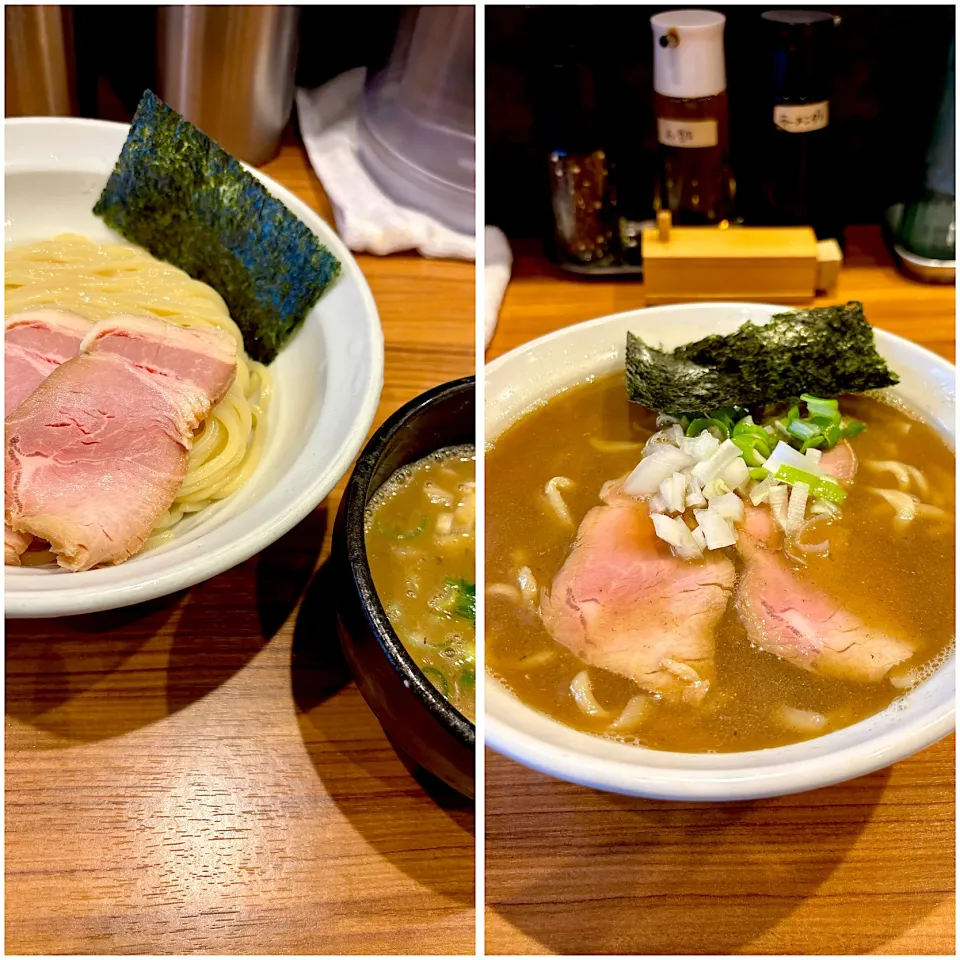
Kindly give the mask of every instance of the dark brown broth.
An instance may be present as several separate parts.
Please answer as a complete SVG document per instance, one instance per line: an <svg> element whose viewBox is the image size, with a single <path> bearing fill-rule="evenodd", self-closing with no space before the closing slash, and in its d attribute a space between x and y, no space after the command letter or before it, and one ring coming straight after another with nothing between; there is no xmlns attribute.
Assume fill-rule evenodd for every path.
<svg viewBox="0 0 960 960"><path fill-rule="evenodd" d="M918 652L911 665L941 660L954 644L954 456L931 428L885 403L866 397L841 397L841 412L867 422L870 428L851 442L862 464L838 522L830 526L831 556L813 559L796 574L843 598L849 609L866 621L913 642ZM643 442L656 428L653 414L626 401L621 374L574 387L517 422L486 453L486 584L515 584L519 566L529 565L540 586L548 586L570 548L574 530L563 527L544 505L543 488L552 476L567 476L576 486L562 494L577 524L596 503L604 481L627 473L638 462ZM889 706L901 692L889 683L863 684L825 678L803 671L749 645L732 603L717 634L717 680L700 707L656 701L630 741L654 748L690 752L726 752L780 746L810 737L775 721L775 710L783 706L815 711L828 717L827 732L855 723ZM570 681L586 664L550 638L534 612L507 598L486 596L486 669L530 706L580 730L604 735L612 717L597 719L581 712L570 692ZM931 495L921 498L950 512L951 521L917 518L902 534L893 531L893 508L867 487L896 488L892 474L869 472L864 461L893 459L921 467L931 484ZM588 668L595 698L614 718L639 688L631 681L601 669ZM601 453L590 440L638 443L635 449ZM536 663L552 653L548 664Z"/></svg>

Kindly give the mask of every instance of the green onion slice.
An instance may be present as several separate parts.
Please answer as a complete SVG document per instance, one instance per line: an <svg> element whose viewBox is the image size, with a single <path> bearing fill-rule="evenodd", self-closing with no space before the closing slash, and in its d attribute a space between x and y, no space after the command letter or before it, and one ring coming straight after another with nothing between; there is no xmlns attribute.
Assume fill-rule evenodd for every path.
<svg viewBox="0 0 960 960"><path fill-rule="evenodd" d="M760 467L770 455L770 449L766 435L762 438L751 434L746 434L732 437L732 442L741 450L741 454L748 467Z"/></svg>
<svg viewBox="0 0 960 960"><path fill-rule="evenodd" d="M446 676L439 670L433 667L423 667L422 671L427 678L439 691L445 697L449 697L449 685Z"/></svg>
<svg viewBox="0 0 960 960"><path fill-rule="evenodd" d="M839 402L835 399L828 399L820 398L807 394L802 394L800 398L807 406L808 413L811 418L821 417L826 418L829 422L836 423L840 423Z"/></svg>
<svg viewBox="0 0 960 960"><path fill-rule="evenodd" d="M867 429L867 424L861 421L851 418L845 422L842 428L842 433L845 438L851 438L858 435Z"/></svg>
<svg viewBox="0 0 960 960"><path fill-rule="evenodd" d="M847 495L838 483L786 464L781 464L774 478L790 485L801 482L808 485L810 496L826 500L838 504L845 502Z"/></svg>
<svg viewBox="0 0 960 960"><path fill-rule="evenodd" d="M404 541L411 540L419 536L426 530L428 522L428 518L424 515L415 529L407 531L398 530L397 528L385 527L379 522L377 524L377 529L379 533L387 538Z"/></svg>

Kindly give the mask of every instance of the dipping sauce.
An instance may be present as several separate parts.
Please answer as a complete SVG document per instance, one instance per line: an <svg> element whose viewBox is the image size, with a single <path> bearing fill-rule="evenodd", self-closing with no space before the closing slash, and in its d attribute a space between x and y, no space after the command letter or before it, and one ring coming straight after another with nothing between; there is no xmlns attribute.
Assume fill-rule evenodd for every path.
<svg viewBox="0 0 960 960"><path fill-rule="evenodd" d="M402 643L429 681L469 720L475 719L475 450L472 445L442 449L415 463L402 467L376 492L367 509L365 521L367 555L375 587L391 623Z"/></svg>

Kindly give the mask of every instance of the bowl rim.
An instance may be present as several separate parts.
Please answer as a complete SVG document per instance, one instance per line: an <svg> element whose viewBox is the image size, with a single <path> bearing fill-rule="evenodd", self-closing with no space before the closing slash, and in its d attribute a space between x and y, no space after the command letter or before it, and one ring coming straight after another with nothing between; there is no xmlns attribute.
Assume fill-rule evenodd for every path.
<svg viewBox="0 0 960 960"><path fill-rule="evenodd" d="M351 578L359 594L365 620L384 655L422 704L467 746L474 749L476 738L476 725L457 710L426 677L407 650L393 628L376 591L368 562L364 535L351 537L351 531L363 531L367 497L374 472L388 446L426 409L435 404L462 393L475 393L476 377L472 375L437 385L413 398L392 414L376 431L360 454L343 496L344 512L344 547Z"/></svg>
<svg viewBox="0 0 960 960"><path fill-rule="evenodd" d="M257 554L295 527L330 494L361 448L375 416L383 386L384 374L384 346L382 326L372 291L354 256L332 227L310 205L257 168L241 163L269 192L306 225L343 265L338 283L351 282L356 286L363 309L363 322L370 327L369 368L362 396L358 399L356 416L340 449L323 473L306 480L284 508L261 518L255 527L228 543L210 551L199 551L196 546L218 529L214 527L196 539L190 556L185 556L159 573L135 581L104 585L85 583L83 573L67 578L57 577L57 589L20 591L5 582L4 618L47 618L116 609L161 597L195 586L234 567ZM116 135L129 130L130 124L89 118L32 116L4 119L4 127L69 127L97 129ZM81 162L19 162L4 155L4 175L88 168ZM258 505L254 503L238 516L242 516ZM294 469L303 452L290 465Z"/></svg>
<svg viewBox="0 0 960 960"><path fill-rule="evenodd" d="M515 728L485 708L484 723L485 745L532 769L585 787L645 798L692 801L739 801L786 795L825 787L866 775L921 751L956 730L956 693L946 703L933 705L906 728L901 727L884 732L863 743L850 745L821 757L789 759L778 763L751 766L751 759L770 756L771 749L783 750L832 737L832 733L785 747L711 755L729 760L729 765L712 769L680 769L594 756L542 740L533 734ZM569 325L518 345L484 366L484 378L549 343L568 337L572 331L601 327L633 317L683 310L726 308L788 311L798 307L759 302L709 301L638 307ZM876 326L875 336L956 375L955 365L927 348ZM638 755L651 754L664 761L674 757L679 762L703 755L636 747ZM484 669L484 689L512 696ZM489 444L516 423L515 419L498 431L484 430L485 440ZM539 717L566 730L573 729L535 710ZM555 393L544 393L528 406L552 398ZM485 404L488 410L491 396L485 390ZM846 730L871 720L866 718ZM526 710L533 709L519 701Z"/></svg>

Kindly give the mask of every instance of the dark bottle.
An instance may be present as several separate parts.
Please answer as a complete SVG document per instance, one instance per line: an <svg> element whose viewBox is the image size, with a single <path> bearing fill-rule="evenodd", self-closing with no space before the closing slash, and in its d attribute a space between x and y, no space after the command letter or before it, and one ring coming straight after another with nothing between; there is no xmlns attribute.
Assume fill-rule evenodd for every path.
<svg viewBox="0 0 960 960"><path fill-rule="evenodd" d="M660 167L654 206L656 210L670 209L675 223L692 225L715 224L733 219L736 186L730 164L728 107L723 39L725 19L720 13L703 10L676 10L654 15L651 19L654 42L654 92Z"/></svg>
<svg viewBox="0 0 960 960"><path fill-rule="evenodd" d="M939 107L927 153L923 181L902 206L898 206L894 220L895 234L895 253L901 266L912 276L929 282L946 283L955 281L956 231L956 152L955 148L956 124L955 46L951 43L947 70Z"/></svg>
<svg viewBox="0 0 960 960"><path fill-rule="evenodd" d="M820 239L840 236L840 228L837 222L837 199L834 187L836 177L830 102L832 91L834 36L838 19L827 13L795 9L768 11L761 16L767 61L763 156L760 168L760 221L773 225L811 225Z"/></svg>
<svg viewBox="0 0 960 960"><path fill-rule="evenodd" d="M616 268L620 261L613 159L609 149L609 126L602 102L598 55L589 22L580 9L578 17L567 11L557 11L548 20L541 39L544 57L537 109L540 145L543 149L549 193L551 230L550 247L554 258L563 268L583 274Z"/></svg>

